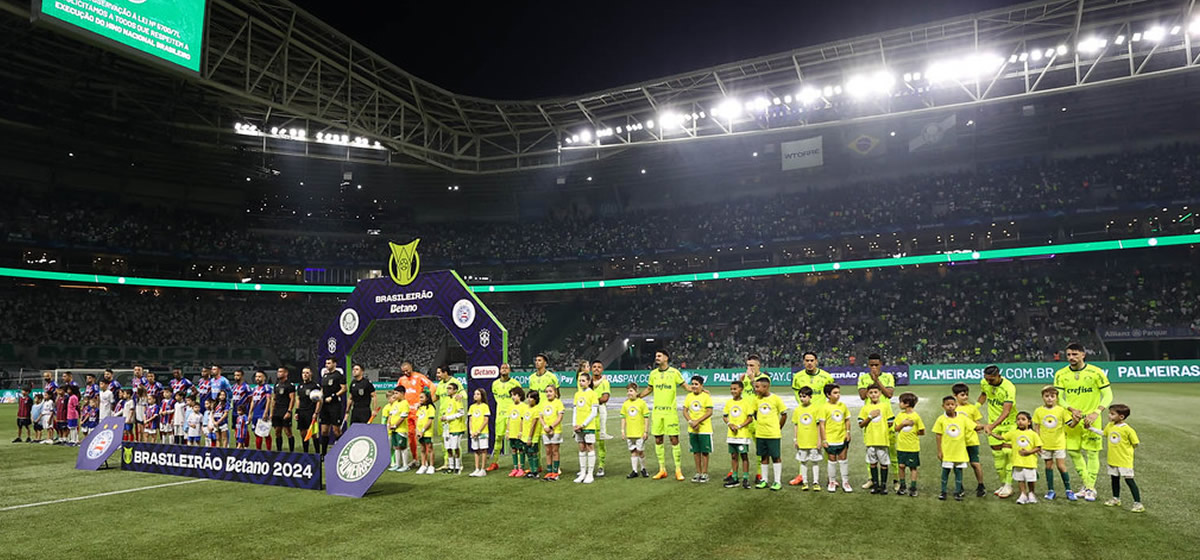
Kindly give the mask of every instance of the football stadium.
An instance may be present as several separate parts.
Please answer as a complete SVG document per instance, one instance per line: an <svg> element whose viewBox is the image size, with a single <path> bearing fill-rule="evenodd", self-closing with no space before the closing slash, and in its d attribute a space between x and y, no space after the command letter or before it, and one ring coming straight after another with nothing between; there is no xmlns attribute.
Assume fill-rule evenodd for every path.
<svg viewBox="0 0 1200 560"><path fill-rule="evenodd" d="M1200 493L1183 477L1200 461L1200 12L1191 2L1156 0L867 2L854 6L595 6L458 7L250 0L0 0L0 280L1 558L316 558L403 555L466 558L1200 558ZM562 33L586 16L597 30Z"/></svg>

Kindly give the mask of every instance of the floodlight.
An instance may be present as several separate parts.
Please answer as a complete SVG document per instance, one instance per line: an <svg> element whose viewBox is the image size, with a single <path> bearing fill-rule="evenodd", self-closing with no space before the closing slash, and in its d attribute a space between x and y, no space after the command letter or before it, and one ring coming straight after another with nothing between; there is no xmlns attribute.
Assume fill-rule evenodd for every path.
<svg viewBox="0 0 1200 560"><path fill-rule="evenodd" d="M804 87L797 93L797 99L802 103L808 104L816 101L821 96L821 92L815 88L811 87ZM832 95L832 89L827 86L829 92L825 95Z"/></svg>
<svg viewBox="0 0 1200 560"><path fill-rule="evenodd" d="M1161 41L1165 35L1165 30L1160 26L1154 26L1144 32L1143 37L1147 40L1155 42Z"/></svg>

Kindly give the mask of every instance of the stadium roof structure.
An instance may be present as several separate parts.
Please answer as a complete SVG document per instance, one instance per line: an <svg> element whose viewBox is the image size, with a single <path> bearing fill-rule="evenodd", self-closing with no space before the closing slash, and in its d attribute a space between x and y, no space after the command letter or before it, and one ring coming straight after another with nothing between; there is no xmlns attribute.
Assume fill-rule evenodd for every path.
<svg viewBox="0 0 1200 560"><path fill-rule="evenodd" d="M964 107L1121 83L1191 70L1200 60L1192 41L1200 36L1194 3L1171 0L1060 0L1036 2L793 50L572 97L536 100L494 100L456 94L412 75L285 0L210 0L205 53L199 75L148 69L140 62L115 56L72 38L30 24L29 0L0 0L0 41L6 46L0 72L7 80L38 80L69 92L72 116L82 121L91 116L76 107L89 107L114 123L150 119L192 143L333 160L427 167L465 174L491 174L593 161L633 147L818 128L904 115L949 111ZM46 118L44 106L17 107L3 119L26 127Z"/></svg>

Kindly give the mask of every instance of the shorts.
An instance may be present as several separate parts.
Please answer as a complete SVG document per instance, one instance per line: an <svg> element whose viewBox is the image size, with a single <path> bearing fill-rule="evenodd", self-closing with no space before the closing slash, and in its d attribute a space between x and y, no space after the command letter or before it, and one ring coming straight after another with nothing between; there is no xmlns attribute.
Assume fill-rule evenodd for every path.
<svg viewBox="0 0 1200 560"><path fill-rule="evenodd" d="M680 432L678 413L673 409L669 411L663 410L656 410L652 412L651 421L651 434L656 437L665 436L679 436Z"/></svg>
<svg viewBox="0 0 1200 560"><path fill-rule="evenodd" d="M538 443L534 442L522 442L523 449L526 453L536 455L540 453L540 447Z"/></svg>
<svg viewBox="0 0 1200 560"><path fill-rule="evenodd" d="M217 426L217 431L222 432L228 432L229 430L229 425L226 423L222 423L218 425Z"/></svg>
<svg viewBox="0 0 1200 560"><path fill-rule="evenodd" d="M344 412L339 402L328 406L324 406L320 412L320 423L327 425L335 425L340 426L344 418Z"/></svg>
<svg viewBox="0 0 1200 560"><path fill-rule="evenodd" d="M866 449L866 462L870 465L877 465L886 466L890 465L890 454L887 446L868 446Z"/></svg>
<svg viewBox="0 0 1200 560"><path fill-rule="evenodd" d="M543 433L541 440L543 444L547 445L551 445L560 444L564 441L561 433L555 433L547 434Z"/></svg>
<svg viewBox="0 0 1200 560"><path fill-rule="evenodd" d="M511 410L511 409L501 411L498 410L495 420L495 433L500 434L507 434L508 416Z"/></svg>
<svg viewBox="0 0 1200 560"><path fill-rule="evenodd" d="M595 430L580 430L574 434L575 442L582 444L596 444L596 435Z"/></svg>
<svg viewBox="0 0 1200 560"><path fill-rule="evenodd" d="M1037 468L1014 468L1012 472L1012 480L1016 482L1036 482L1038 478Z"/></svg>
<svg viewBox="0 0 1200 560"><path fill-rule="evenodd" d="M749 455L749 444L743 443L729 443L727 446L728 450L731 455Z"/></svg>
<svg viewBox="0 0 1200 560"><path fill-rule="evenodd" d="M762 458L781 459L781 453L780 438L756 438L756 455Z"/></svg>
<svg viewBox="0 0 1200 560"><path fill-rule="evenodd" d="M58 430L63 430L67 429L67 422L63 421L64 422L56 422L54 427Z"/></svg>
<svg viewBox="0 0 1200 560"><path fill-rule="evenodd" d="M129 423L125 423L124 427L124 431L129 432L131 432L133 428L133 425Z"/></svg>
<svg viewBox="0 0 1200 560"><path fill-rule="evenodd" d="M630 452L639 451L643 451L645 444L645 438L639 438L635 439L627 439L627 447Z"/></svg>
<svg viewBox="0 0 1200 560"><path fill-rule="evenodd" d="M1066 459L1067 457L1065 449L1049 450L1042 449L1039 453L1041 459L1043 460Z"/></svg>
<svg viewBox="0 0 1200 560"><path fill-rule="evenodd" d="M511 453L515 453L522 452L524 447L524 443L518 438L509 438L508 443L509 449Z"/></svg>
<svg viewBox="0 0 1200 560"><path fill-rule="evenodd" d="M920 467L920 456L919 452L915 452L897 451L897 465L901 467L914 468Z"/></svg>
<svg viewBox="0 0 1200 560"><path fill-rule="evenodd" d="M471 451L480 452L486 452L488 449L488 434L483 434L473 438L469 438L469 446Z"/></svg>
<svg viewBox="0 0 1200 560"><path fill-rule="evenodd" d="M835 458L839 456L848 449L848 444L844 443L839 443L837 444L829 444L825 451L828 457Z"/></svg>
<svg viewBox="0 0 1200 560"><path fill-rule="evenodd" d="M993 431L994 434L1001 436L999 439L992 436L988 436L989 445L993 447L1000 446L1006 443L1006 440L1002 439L1005 434L1015 428L1015 426L1002 426Z"/></svg>
<svg viewBox="0 0 1200 560"><path fill-rule="evenodd" d="M153 428L149 428L145 429L144 433L148 435L155 435L158 433L157 429Z"/></svg>
<svg viewBox="0 0 1200 560"><path fill-rule="evenodd" d="M309 411L307 412L301 411L296 414L297 424L296 422L297 427L303 430L307 430L312 424L315 411Z"/></svg>
<svg viewBox="0 0 1200 560"><path fill-rule="evenodd" d="M17 418L17 424L18 428L27 427L32 425L31 419L27 418Z"/></svg>
<svg viewBox="0 0 1200 560"><path fill-rule="evenodd" d="M968 459L970 463L980 463L979 452L979 445L974 445L972 446L967 446L966 448Z"/></svg>
<svg viewBox="0 0 1200 560"><path fill-rule="evenodd" d="M1134 478L1135 474L1133 468L1117 467L1109 465L1107 469L1109 476L1117 476L1125 478Z"/></svg>
<svg viewBox="0 0 1200 560"><path fill-rule="evenodd" d="M78 427L78 420L76 419L69 419L67 422L67 427L71 429L74 429Z"/></svg>
<svg viewBox="0 0 1200 560"><path fill-rule="evenodd" d="M198 436L188 436L188 442L190 443L197 444L201 442L201 438Z"/></svg>
<svg viewBox="0 0 1200 560"><path fill-rule="evenodd" d="M292 428L292 423L290 418L285 418L285 415L271 415L271 423L272 427L277 428Z"/></svg>
<svg viewBox="0 0 1200 560"><path fill-rule="evenodd" d="M1104 439L1102 435L1090 431L1085 428L1082 420L1074 426L1067 425L1064 430L1066 435L1066 449L1071 450L1081 450L1098 451L1102 449ZM1099 418L1096 423L1100 424Z"/></svg>
<svg viewBox="0 0 1200 560"><path fill-rule="evenodd" d="M431 445L432 443L432 438L430 437L419 437L418 439L418 443L423 444L427 444Z"/></svg>
<svg viewBox="0 0 1200 560"><path fill-rule="evenodd" d="M946 461L943 461L941 464L942 468L947 469L967 469L968 463L962 462L958 463Z"/></svg>
<svg viewBox="0 0 1200 560"><path fill-rule="evenodd" d="M816 449L798 449L796 456L796 460L800 462L818 462L822 459L820 450Z"/></svg>
<svg viewBox="0 0 1200 560"><path fill-rule="evenodd" d="M392 432L389 437L391 446L394 447L407 447L407 434L404 432Z"/></svg>
<svg viewBox="0 0 1200 560"><path fill-rule="evenodd" d="M691 452L695 454L710 454L712 451L712 434L708 433L689 433L689 441Z"/></svg>
<svg viewBox="0 0 1200 560"><path fill-rule="evenodd" d="M350 424L360 424L369 422L371 415L371 411L369 406L356 406L351 408L350 417Z"/></svg>
<svg viewBox="0 0 1200 560"><path fill-rule="evenodd" d="M462 431L457 433L450 433L444 437L444 442L446 450L448 451L452 449L457 450L460 446L463 435Z"/></svg>
<svg viewBox="0 0 1200 560"><path fill-rule="evenodd" d="M174 435L180 437L184 436L185 435L185 431L183 425L175 425L174 428Z"/></svg>

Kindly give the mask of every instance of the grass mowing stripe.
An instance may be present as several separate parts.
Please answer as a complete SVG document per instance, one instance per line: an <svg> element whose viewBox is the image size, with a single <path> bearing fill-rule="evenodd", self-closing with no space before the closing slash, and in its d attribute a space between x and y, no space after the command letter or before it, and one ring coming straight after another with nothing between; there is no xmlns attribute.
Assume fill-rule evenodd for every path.
<svg viewBox="0 0 1200 560"><path fill-rule="evenodd" d="M76 501L109 496L166 487L175 486L207 481L208 479L192 479L184 481L154 485L136 488L114 491L76 497L66 498L48 501L17 505L0 508L0 511L6 511Z"/></svg>

